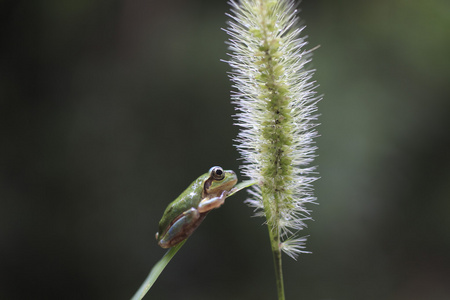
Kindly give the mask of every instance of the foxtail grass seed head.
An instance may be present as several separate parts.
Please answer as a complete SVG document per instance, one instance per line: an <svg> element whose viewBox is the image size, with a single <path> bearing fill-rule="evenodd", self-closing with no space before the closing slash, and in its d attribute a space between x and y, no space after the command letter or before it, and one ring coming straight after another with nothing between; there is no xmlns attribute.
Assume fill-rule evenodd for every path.
<svg viewBox="0 0 450 300"><path fill-rule="evenodd" d="M314 158L316 147L313 140L316 136L317 109L316 104L320 99L315 96L315 84L311 79L314 70L308 70L305 66L310 60L312 52L304 49L306 42L301 36L303 28L298 26L298 19L294 1L288 0L241 0L240 2L230 1L231 8L230 19L226 31L229 35L230 60L228 62L232 69L230 76L233 86L232 100L238 112L235 119L241 129L237 139L237 148L245 162L241 169L245 175L258 182L251 191L251 199L246 201L248 205L255 208L256 215L265 217L270 230L278 235L279 248L295 259L300 253L305 253L304 246L306 237L299 237L299 232L306 227L305 221L310 219L310 212L305 205L315 202L312 183L318 178L314 167L310 165Z"/></svg>

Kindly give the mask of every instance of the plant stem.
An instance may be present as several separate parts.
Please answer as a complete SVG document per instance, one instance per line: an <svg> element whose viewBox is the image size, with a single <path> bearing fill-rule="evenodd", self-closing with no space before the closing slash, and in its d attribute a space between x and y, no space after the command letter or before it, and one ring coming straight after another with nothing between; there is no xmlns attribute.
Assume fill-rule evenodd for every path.
<svg viewBox="0 0 450 300"><path fill-rule="evenodd" d="M141 286L135 294L130 300L141 300L146 294L151 287L157 279L166 266L177 252L183 245L187 241L185 240L173 247L168 250L161 260L156 263L145 280Z"/></svg>
<svg viewBox="0 0 450 300"><path fill-rule="evenodd" d="M279 233L275 232L269 228L269 233L271 242L271 246L273 255L275 272L277 288L278 296L278 300L285 300L284 289L283 277L282 266L282 259L281 250L279 246L280 242L279 235Z"/></svg>

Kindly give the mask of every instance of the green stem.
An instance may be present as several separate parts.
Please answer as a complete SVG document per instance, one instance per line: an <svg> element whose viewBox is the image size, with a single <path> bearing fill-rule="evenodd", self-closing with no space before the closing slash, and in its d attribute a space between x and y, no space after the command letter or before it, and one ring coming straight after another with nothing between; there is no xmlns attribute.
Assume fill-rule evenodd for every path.
<svg viewBox="0 0 450 300"><path fill-rule="evenodd" d="M269 233L274 262L276 281L278 296L278 300L285 300L284 287L283 275L282 268L282 255L280 247L280 236L278 228L274 229L268 224Z"/></svg>
<svg viewBox="0 0 450 300"><path fill-rule="evenodd" d="M278 296L278 300L285 300L284 289L283 275L282 268L282 258L281 251L279 246L279 242L278 240L276 249L275 249L272 244L272 249L274 261L275 273L277 286Z"/></svg>
<svg viewBox="0 0 450 300"><path fill-rule="evenodd" d="M173 247L168 250L161 260L156 263L145 280L141 286L135 294L130 300L141 300L152 286L161 273L169 262L186 241L185 240Z"/></svg>

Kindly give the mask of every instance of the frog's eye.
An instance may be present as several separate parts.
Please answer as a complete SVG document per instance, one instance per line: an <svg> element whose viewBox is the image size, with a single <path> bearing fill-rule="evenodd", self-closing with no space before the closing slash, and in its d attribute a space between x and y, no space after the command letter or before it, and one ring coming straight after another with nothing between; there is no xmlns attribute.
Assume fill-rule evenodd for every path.
<svg viewBox="0 0 450 300"><path fill-rule="evenodd" d="M224 173L222 168L220 167L213 167L211 170L211 177L216 180L220 180L224 179Z"/></svg>

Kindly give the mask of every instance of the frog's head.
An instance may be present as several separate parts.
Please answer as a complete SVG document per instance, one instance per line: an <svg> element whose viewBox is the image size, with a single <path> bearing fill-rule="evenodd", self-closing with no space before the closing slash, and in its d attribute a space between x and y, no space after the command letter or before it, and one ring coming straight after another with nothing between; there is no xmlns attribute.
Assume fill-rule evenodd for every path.
<svg viewBox="0 0 450 300"><path fill-rule="evenodd" d="M229 191L236 185L237 181L237 176L234 171L230 170L224 170L218 166L213 166L209 171L209 175L204 184L204 193L208 195L215 194L219 194L225 191Z"/></svg>

